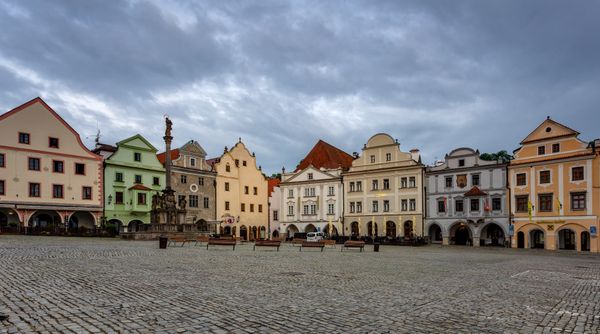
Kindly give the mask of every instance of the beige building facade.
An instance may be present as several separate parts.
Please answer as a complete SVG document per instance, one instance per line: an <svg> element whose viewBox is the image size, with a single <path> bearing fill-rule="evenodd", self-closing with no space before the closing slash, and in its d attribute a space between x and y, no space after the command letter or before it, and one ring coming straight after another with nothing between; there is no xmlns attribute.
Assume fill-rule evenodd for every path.
<svg viewBox="0 0 600 334"><path fill-rule="evenodd" d="M216 219L222 221L217 229L221 235L231 235L244 240L252 240L268 238L269 217L268 196L268 180L257 165L255 154L250 152L241 140L230 149L226 149L221 157L212 162L217 175L216 180L216 206L217 210Z"/></svg>
<svg viewBox="0 0 600 334"><path fill-rule="evenodd" d="M102 174L102 158L91 152L84 146L78 133L40 98L36 98L0 116L0 225L18 226L25 228L51 229L56 228L83 228L92 229L101 223L103 199Z"/></svg>
<svg viewBox="0 0 600 334"><path fill-rule="evenodd" d="M357 237L374 236L392 239L412 239L423 236L423 189L424 167L420 160L419 151L404 152L400 150L400 144L388 134L379 133L371 137L362 149L362 154L354 160L350 169L342 174L345 194L344 231L346 236Z"/></svg>

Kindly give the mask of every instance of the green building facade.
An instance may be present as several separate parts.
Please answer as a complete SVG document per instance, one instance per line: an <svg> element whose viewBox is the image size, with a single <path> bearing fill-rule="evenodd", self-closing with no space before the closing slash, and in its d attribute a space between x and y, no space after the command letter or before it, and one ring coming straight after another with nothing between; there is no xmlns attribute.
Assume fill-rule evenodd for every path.
<svg viewBox="0 0 600 334"><path fill-rule="evenodd" d="M118 226L122 232L136 232L141 224L151 224L152 195L164 189L165 183L165 169L156 156L157 149L144 138L138 134L119 142L113 148L114 152L105 155L104 181L105 193L105 218L107 222Z"/></svg>

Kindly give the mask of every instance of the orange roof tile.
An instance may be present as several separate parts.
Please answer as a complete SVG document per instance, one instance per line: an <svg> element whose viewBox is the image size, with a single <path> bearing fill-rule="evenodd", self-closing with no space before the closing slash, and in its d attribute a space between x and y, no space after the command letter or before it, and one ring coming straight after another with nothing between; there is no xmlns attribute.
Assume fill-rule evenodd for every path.
<svg viewBox="0 0 600 334"><path fill-rule="evenodd" d="M471 197L482 196L486 196L487 194L479 189L477 186L473 186L473 187L463 195L466 197Z"/></svg>
<svg viewBox="0 0 600 334"><path fill-rule="evenodd" d="M270 196L272 193L275 187L279 185L281 181L280 179L276 178L269 178L268 181L268 195Z"/></svg>
<svg viewBox="0 0 600 334"><path fill-rule="evenodd" d="M295 171L299 171L304 169L311 165L316 168L320 169L321 168L335 169L341 166L343 169L347 169L351 167L353 159L351 155L329 144L322 140L319 140L305 158L300 162Z"/></svg>
<svg viewBox="0 0 600 334"><path fill-rule="evenodd" d="M171 159L172 161L178 159L179 157L179 149L174 149L170 151L171 155ZM163 164L165 164L166 156L165 152L163 152L156 155L159 161Z"/></svg>
<svg viewBox="0 0 600 334"><path fill-rule="evenodd" d="M135 184L128 189L131 190L139 190L150 191L153 190L141 184Z"/></svg>

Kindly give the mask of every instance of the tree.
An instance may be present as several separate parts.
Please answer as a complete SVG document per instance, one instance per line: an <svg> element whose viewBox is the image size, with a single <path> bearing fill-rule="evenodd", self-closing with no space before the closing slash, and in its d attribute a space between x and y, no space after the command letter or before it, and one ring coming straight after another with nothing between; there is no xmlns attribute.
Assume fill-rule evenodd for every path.
<svg viewBox="0 0 600 334"><path fill-rule="evenodd" d="M509 154L506 150L502 150L496 153L484 153L480 155L481 160L492 161L497 161L508 162L514 158L513 156Z"/></svg>
<svg viewBox="0 0 600 334"><path fill-rule="evenodd" d="M281 180L281 173L273 173L271 176L272 179L276 179L274 178Z"/></svg>

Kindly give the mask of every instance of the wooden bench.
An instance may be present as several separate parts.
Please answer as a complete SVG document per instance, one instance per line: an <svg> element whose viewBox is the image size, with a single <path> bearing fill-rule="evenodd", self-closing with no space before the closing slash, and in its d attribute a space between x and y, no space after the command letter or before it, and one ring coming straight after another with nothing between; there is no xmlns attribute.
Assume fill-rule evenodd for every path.
<svg viewBox="0 0 600 334"><path fill-rule="evenodd" d="M325 246L332 246L329 248L336 248L336 241L334 240L322 240Z"/></svg>
<svg viewBox="0 0 600 334"><path fill-rule="evenodd" d="M301 244L300 249L301 252L303 250L301 249L305 247L310 248L320 248L322 253L323 250L325 245L323 241L315 241L313 242L305 241Z"/></svg>
<svg viewBox="0 0 600 334"><path fill-rule="evenodd" d="M206 242L206 244L209 240L209 236L205 235L199 235L198 237L197 235L195 242L197 243L194 245L198 245L198 244L202 245L203 242Z"/></svg>
<svg viewBox="0 0 600 334"><path fill-rule="evenodd" d="M359 248L361 253L363 251L365 244L365 242L363 241L357 241L347 240L349 241L345 241L343 246L341 249L342 252L345 248Z"/></svg>
<svg viewBox="0 0 600 334"><path fill-rule="evenodd" d="M262 247L276 247L278 252L281 244L281 241L277 240L258 240L256 241L255 241L253 249L255 251L257 246Z"/></svg>
<svg viewBox="0 0 600 334"><path fill-rule="evenodd" d="M292 239L291 244L293 246L302 246L303 243L306 242L306 239Z"/></svg>
<svg viewBox="0 0 600 334"><path fill-rule="evenodd" d="M206 247L208 251L209 246L213 245L214 246L232 246L235 251L236 241L235 239L225 239L209 238L209 239Z"/></svg>
<svg viewBox="0 0 600 334"><path fill-rule="evenodd" d="M168 245L173 244L175 247L179 241L180 242L182 247L187 243L195 242L197 240L187 238L184 236L170 236L172 237L168 237Z"/></svg>

